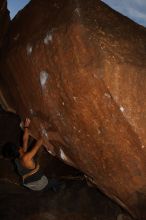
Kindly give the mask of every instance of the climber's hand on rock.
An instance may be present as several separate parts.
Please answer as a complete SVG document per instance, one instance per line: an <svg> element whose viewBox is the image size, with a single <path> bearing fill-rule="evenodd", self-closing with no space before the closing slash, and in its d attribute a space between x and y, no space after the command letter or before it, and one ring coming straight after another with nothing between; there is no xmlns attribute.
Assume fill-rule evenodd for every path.
<svg viewBox="0 0 146 220"><path fill-rule="evenodd" d="M29 118L26 118L24 124L24 128L28 128L30 126L30 122L31 122Z"/></svg>

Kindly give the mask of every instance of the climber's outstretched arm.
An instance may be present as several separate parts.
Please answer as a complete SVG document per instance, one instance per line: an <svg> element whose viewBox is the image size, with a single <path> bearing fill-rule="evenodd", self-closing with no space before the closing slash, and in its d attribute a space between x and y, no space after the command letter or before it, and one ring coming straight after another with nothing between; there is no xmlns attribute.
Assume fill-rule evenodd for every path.
<svg viewBox="0 0 146 220"><path fill-rule="evenodd" d="M30 119L28 118L27 117L24 123L24 128L23 141L23 147L22 145L24 152L27 152L28 146L29 134L29 130L28 130L30 123Z"/></svg>
<svg viewBox="0 0 146 220"><path fill-rule="evenodd" d="M34 146L31 151L27 153L27 158L30 160L32 160L35 155L36 155L43 143L43 140L41 139L39 139Z"/></svg>

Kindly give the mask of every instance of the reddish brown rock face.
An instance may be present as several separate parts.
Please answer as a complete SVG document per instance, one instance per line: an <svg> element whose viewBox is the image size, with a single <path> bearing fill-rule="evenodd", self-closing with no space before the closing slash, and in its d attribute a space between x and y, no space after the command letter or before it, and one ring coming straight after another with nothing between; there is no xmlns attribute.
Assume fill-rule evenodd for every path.
<svg viewBox="0 0 146 220"><path fill-rule="evenodd" d="M8 28L10 20L9 13L7 9L7 1L5 0L0 0L0 49L3 43L3 40Z"/></svg>
<svg viewBox="0 0 146 220"><path fill-rule="evenodd" d="M24 117L29 116L32 120L31 132L33 136L38 137L40 133L43 135L45 144L49 152L56 155L69 164L81 170L92 179L101 190L125 208L134 216L142 220L146 220L146 116L146 89L145 85L146 79L146 29L138 25L114 11L100 1L88 0L56 0L32 1L15 19L11 25L8 47L5 48L5 54L1 64L1 74L3 82L3 91L8 101L17 112Z"/></svg>

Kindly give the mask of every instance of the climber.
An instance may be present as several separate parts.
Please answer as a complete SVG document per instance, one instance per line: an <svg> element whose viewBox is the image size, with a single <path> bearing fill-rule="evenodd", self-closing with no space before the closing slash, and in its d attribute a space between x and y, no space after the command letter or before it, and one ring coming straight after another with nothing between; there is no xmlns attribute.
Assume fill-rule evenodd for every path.
<svg viewBox="0 0 146 220"><path fill-rule="evenodd" d="M31 150L28 151L29 129L28 131L28 129L30 125L30 119L28 118L27 117L24 123L24 131L23 138L22 142L23 142L21 147L18 147L11 143L7 143L3 148L3 152L4 156L9 158L14 159L19 174L22 178L22 182L23 186L35 191L39 191L43 190L49 186L50 190L51 188L55 191L59 184L58 184L56 180L52 180L48 182L48 178L47 178L40 169L40 165L36 162L34 158L37 153L41 147L43 143L42 139L39 139L36 143Z"/></svg>

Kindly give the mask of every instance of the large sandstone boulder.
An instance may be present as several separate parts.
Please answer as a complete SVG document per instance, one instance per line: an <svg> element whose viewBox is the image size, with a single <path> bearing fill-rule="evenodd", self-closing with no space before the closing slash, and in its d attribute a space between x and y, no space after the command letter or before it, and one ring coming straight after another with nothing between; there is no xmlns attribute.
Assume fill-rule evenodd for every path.
<svg viewBox="0 0 146 220"><path fill-rule="evenodd" d="M16 17L12 22L10 29L9 41L3 50L3 59L1 63L1 79L3 83L3 91L9 104L23 117L29 116L32 120L31 132L34 137L38 138L41 132L44 138L44 143L50 153L59 157L69 164L81 170L107 195L126 209L135 217L141 220L146 220L146 101L146 89L145 85L146 79L146 29L116 12L98 0L32 0L30 4L22 11Z"/></svg>

